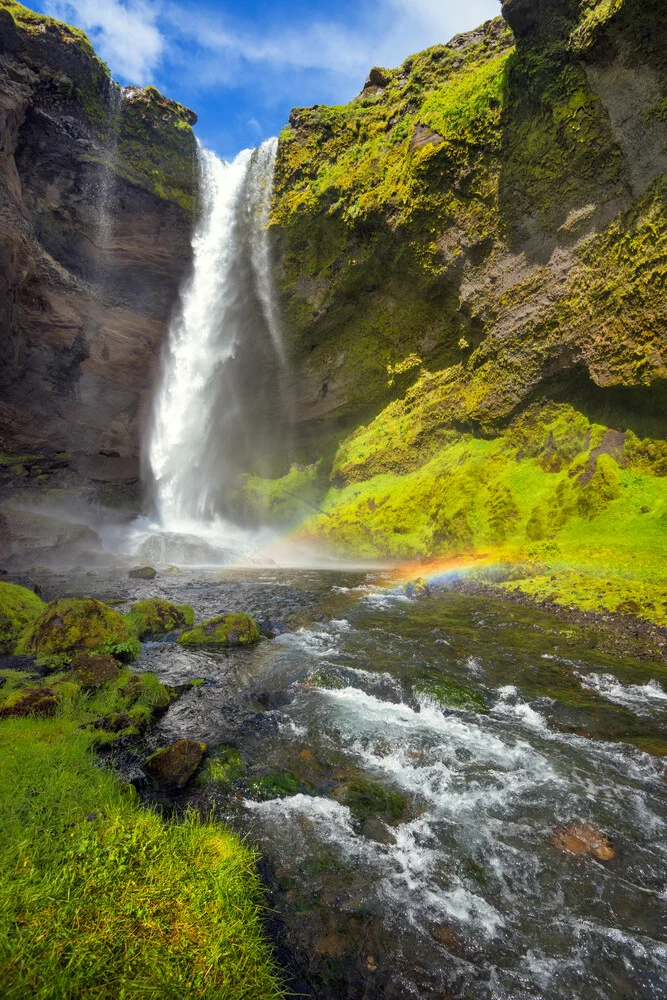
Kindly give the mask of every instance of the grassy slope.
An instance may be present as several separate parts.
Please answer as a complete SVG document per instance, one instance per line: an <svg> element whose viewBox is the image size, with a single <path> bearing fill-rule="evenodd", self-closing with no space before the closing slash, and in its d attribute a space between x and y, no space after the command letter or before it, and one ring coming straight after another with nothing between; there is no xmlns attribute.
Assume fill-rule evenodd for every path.
<svg viewBox="0 0 667 1000"><path fill-rule="evenodd" d="M261 926L261 893L253 852L222 826L189 816L182 822L168 822L140 804L133 790L96 764L93 747L113 737L80 725L118 710L147 715L169 695L155 679L145 678L142 693L132 709L122 693L129 677L124 670L118 680L89 696L63 677L48 680L59 696L58 713L52 718L9 718L0 720L0 993L9 1000L94 996L116 1000L120 997L217 998L252 1000L282 996ZM3 701L12 700L29 679L16 671L4 671Z"/></svg>

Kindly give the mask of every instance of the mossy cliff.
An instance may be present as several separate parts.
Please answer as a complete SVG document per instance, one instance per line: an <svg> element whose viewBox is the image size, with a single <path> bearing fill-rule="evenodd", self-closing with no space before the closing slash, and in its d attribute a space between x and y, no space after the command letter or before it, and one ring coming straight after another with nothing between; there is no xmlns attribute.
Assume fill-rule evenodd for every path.
<svg viewBox="0 0 667 1000"><path fill-rule="evenodd" d="M120 90L82 32L8 0L0 0L0 353L0 448L4 453L40 455L117 453L121 457L135 460L139 449L139 417L150 390L152 368L191 257L190 242L196 181L194 114L150 87Z"/></svg>
<svg viewBox="0 0 667 1000"><path fill-rule="evenodd" d="M348 105L294 110L280 140L272 221L277 275L294 371L300 384L299 461L284 480L247 479L246 494L253 504L334 548L370 557L429 558L468 552L532 564L529 588L590 605L622 606L645 578L648 590L638 602L647 616L664 621L667 543L667 351L667 23L662 2L632 0L504 0L503 17L407 60L398 70L373 69L360 96ZM566 571L582 572L557 587L535 583ZM622 570L613 586L607 578L610 566Z"/></svg>

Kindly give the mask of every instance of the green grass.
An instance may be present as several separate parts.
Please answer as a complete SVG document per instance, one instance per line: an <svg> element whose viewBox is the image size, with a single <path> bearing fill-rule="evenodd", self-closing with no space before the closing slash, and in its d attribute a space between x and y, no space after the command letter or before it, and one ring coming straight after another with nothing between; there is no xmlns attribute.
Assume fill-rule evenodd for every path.
<svg viewBox="0 0 667 1000"><path fill-rule="evenodd" d="M253 851L223 827L188 814L182 822L164 822L158 814L141 806L131 788L97 765L91 749L101 734L79 728L82 721L102 710L121 706L116 687L89 699L79 694L62 701L58 717L46 720L31 718L7 719L0 724L0 994L8 1000L78 998L142 998L270 1000L283 995L261 927L261 891ZM158 696L161 685L154 681L152 695Z"/></svg>

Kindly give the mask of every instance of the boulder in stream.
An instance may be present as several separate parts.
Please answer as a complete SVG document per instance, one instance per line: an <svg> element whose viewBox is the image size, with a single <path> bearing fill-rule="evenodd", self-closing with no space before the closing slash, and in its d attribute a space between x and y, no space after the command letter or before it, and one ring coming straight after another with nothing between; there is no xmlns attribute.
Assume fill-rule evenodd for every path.
<svg viewBox="0 0 667 1000"><path fill-rule="evenodd" d="M156 577L157 572L153 567L147 566L141 566L131 569L128 573L128 577L132 579L148 580L152 580Z"/></svg>
<svg viewBox="0 0 667 1000"><path fill-rule="evenodd" d="M182 645L191 647L214 646L236 646L256 643L260 638L260 632L256 623L250 616L244 613L234 613L220 616L204 622L185 632L179 637L178 642Z"/></svg>
<svg viewBox="0 0 667 1000"><path fill-rule="evenodd" d="M431 590L429 582L424 577L420 577L406 583L403 588L403 593L410 598L429 597L431 594Z"/></svg>
<svg viewBox="0 0 667 1000"><path fill-rule="evenodd" d="M592 857L600 861L609 861L613 859L616 853L616 848L610 839L598 829L588 824L582 823L574 823L554 833L552 840L554 844L559 850L576 855Z"/></svg>
<svg viewBox="0 0 667 1000"><path fill-rule="evenodd" d="M144 765L145 769L157 784L167 787L183 788L194 774L202 761L207 744L188 739L182 739L166 748L160 749L146 760Z"/></svg>
<svg viewBox="0 0 667 1000"><path fill-rule="evenodd" d="M188 605L175 605L166 600L150 599L133 604L127 616L128 621L140 639L152 635L156 636L165 634L175 630L185 628L194 624L194 610Z"/></svg>

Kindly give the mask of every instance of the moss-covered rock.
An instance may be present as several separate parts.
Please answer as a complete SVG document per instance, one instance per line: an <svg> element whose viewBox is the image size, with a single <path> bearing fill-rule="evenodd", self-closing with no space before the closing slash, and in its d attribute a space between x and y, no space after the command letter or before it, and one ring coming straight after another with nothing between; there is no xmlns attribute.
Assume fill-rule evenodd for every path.
<svg viewBox="0 0 667 1000"><path fill-rule="evenodd" d="M488 713L488 708L482 695L474 689L451 680L445 679L436 679L421 682L415 686L414 691L418 696L425 697L437 703L439 707L471 711L484 714Z"/></svg>
<svg viewBox="0 0 667 1000"><path fill-rule="evenodd" d="M128 622L140 639L150 635L157 636L190 626L194 625L194 610L188 605L175 605L165 600L151 599L134 604L126 617Z"/></svg>
<svg viewBox="0 0 667 1000"><path fill-rule="evenodd" d="M261 637L258 626L250 616L244 613L235 613L217 617L198 625L194 628L186 631L179 637L178 642L183 645L191 647L206 646L235 646L256 643Z"/></svg>
<svg viewBox="0 0 667 1000"><path fill-rule="evenodd" d="M0 718L34 716L49 717L55 715L58 705L58 694L56 688L44 686L35 687L31 686L19 689L10 693L2 702L0 706Z"/></svg>
<svg viewBox="0 0 667 1000"><path fill-rule="evenodd" d="M428 597L431 593L429 581L422 577L417 578L408 582L403 587L403 592L407 597L412 598Z"/></svg>
<svg viewBox="0 0 667 1000"><path fill-rule="evenodd" d="M356 780L338 789L335 795L336 799L349 807L356 819L362 822L374 817L378 818L390 824L399 822L403 817L407 808L407 801L398 793L371 781L361 780Z"/></svg>
<svg viewBox="0 0 667 1000"><path fill-rule="evenodd" d="M156 577L157 572L153 567L147 566L141 566L131 569L128 573L128 577L132 579L148 580L152 580Z"/></svg>
<svg viewBox="0 0 667 1000"><path fill-rule="evenodd" d="M144 766L146 770L156 783L166 787L183 788L192 777L202 761L207 744L187 739L181 739L170 746L157 751L145 761Z"/></svg>
<svg viewBox="0 0 667 1000"><path fill-rule="evenodd" d="M46 605L34 592L15 584L0 582L0 655L9 655L13 653L20 637L35 620L40 616Z"/></svg>
<svg viewBox="0 0 667 1000"><path fill-rule="evenodd" d="M22 638L17 648L18 653L31 653L41 657L62 656L71 658L78 652L106 652L122 662L134 660L140 652L140 644L124 617L101 602L91 598L64 598L50 603Z"/></svg>
<svg viewBox="0 0 667 1000"><path fill-rule="evenodd" d="M109 653L98 653L76 652L72 659L72 669L70 677L85 690L93 690L119 678L120 670L117 662Z"/></svg>
<svg viewBox="0 0 667 1000"><path fill-rule="evenodd" d="M287 771L269 773L258 776L249 781L246 787L246 794L251 798L258 801L265 801L278 798L285 798L302 793L306 793L310 790L310 786L292 773Z"/></svg>

